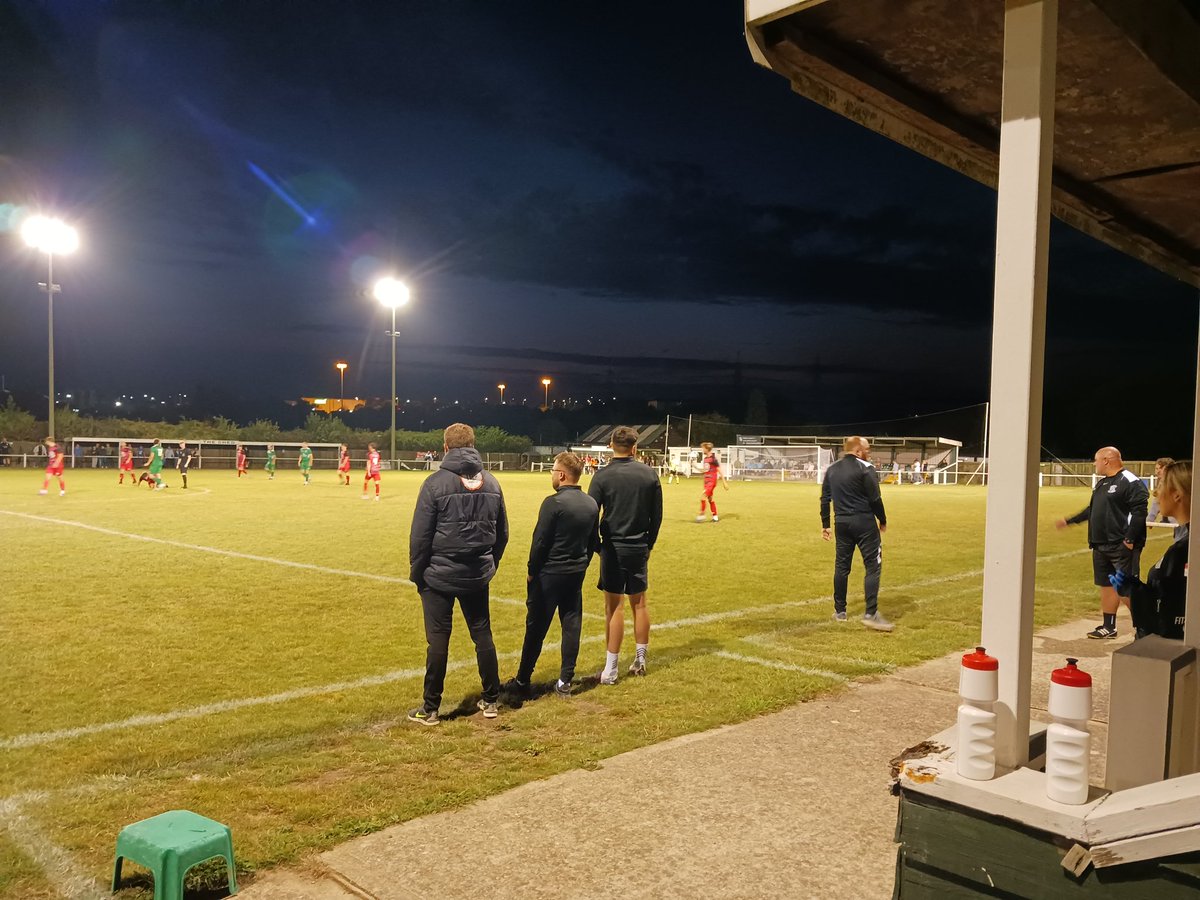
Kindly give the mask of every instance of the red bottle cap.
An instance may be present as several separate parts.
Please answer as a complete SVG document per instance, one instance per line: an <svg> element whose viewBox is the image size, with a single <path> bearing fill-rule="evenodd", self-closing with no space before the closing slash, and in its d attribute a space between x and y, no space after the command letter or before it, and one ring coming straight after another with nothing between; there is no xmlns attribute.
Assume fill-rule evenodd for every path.
<svg viewBox="0 0 1200 900"><path fill-rule="evenodd" d="M998 660L988 655L983 647L977 647L974 652L963 655L962 660L963 667L975 670L986 671L998 671Z"/></svg>
<svg viewBox="0 0 1200 900"><path fill-rule="evenodd" d="M1076 667L1077 659L1067 657L1067 665L1061 668L1053 670L1050 677L1053 683L1065 686L1079 688L1090 688L1092 684L1092 679L1090 675Z"/></svg>

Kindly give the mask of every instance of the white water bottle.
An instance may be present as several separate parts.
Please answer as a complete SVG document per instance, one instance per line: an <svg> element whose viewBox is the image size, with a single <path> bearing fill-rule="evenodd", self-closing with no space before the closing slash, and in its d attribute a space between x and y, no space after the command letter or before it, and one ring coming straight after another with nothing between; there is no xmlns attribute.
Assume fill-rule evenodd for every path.
<svg viewBox="0 0 1200 900"><path fill-rule="evenodd" d="M960 703L957 716L958 747L956 759L956 770L961 777L974 780L990 780L995 776L996 758L995 742L997 717L993 707L998 697L998 659L987 655L984 647L977 647L974 652L963 655L960 671Z"/></svg>
<svg viewBox="0 0 1200 900"><path fill-rule="evenodd" d="M1047 732L1046 767L1046 793L1049 798L1058 802L1075 805L1086 803L1089 794L1090 754L1090 734L1086 729L1092 710L1092 677L1076 667L1077 659L1067 658L1067 665L1052 672L1048 707L1053 721Z"/></svg>

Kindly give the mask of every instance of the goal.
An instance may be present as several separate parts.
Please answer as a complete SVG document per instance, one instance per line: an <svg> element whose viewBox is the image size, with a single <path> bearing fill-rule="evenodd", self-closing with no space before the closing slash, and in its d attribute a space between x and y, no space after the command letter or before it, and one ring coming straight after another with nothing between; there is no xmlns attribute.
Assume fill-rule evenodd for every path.
<svg viewBox="0 0 1200 900"><path fill-rule="evenodd" d="M728 448L730 477L739 480L750 481L754 480L767 481L820 483L828 466L834 461L832 451L815 445L759 446L734 446Z"/></svg>

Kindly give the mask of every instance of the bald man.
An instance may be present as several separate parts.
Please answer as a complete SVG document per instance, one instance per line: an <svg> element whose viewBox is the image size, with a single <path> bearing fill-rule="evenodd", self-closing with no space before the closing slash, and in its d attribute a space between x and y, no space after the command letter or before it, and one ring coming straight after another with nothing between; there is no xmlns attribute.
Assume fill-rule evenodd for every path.
<svg viewBox="0 0 1200 900"><path fill-rule="evenodd" d="M1117 448L1109 446L1097 451L1094 458L1095 471L1099 478L1087 507L1074 516L1056 521L1056 527L1061 529L1088 521L1088 542L1093 554L1094 582L1099 588L1103 623L1086 636L1095 639L1111 639L1117 636L1116 615L1120 602L1129 605L1128 596L1122 597L1109 582L1109 576L1123 570L1134 578L1139 577L1140 553L1146 541L1148 490L1140 478L1124 467L1120 452Z"/></svg>

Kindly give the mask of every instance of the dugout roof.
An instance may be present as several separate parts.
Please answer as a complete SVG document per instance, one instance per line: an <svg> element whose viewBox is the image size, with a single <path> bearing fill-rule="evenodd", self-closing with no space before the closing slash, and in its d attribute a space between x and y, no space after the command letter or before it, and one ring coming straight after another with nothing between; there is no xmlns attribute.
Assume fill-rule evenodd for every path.
<svg viewBox="0 0 1200 900"><path fill-rule="evenodd" d="M1200 287L1200 39L1200 0L1059 0L1052 211L1057 218L1181 280ZM802 0L745 0L746 36L755 61L787 78L798 94L993 188L997 182L1005 5L997 0Z"/></svg>

